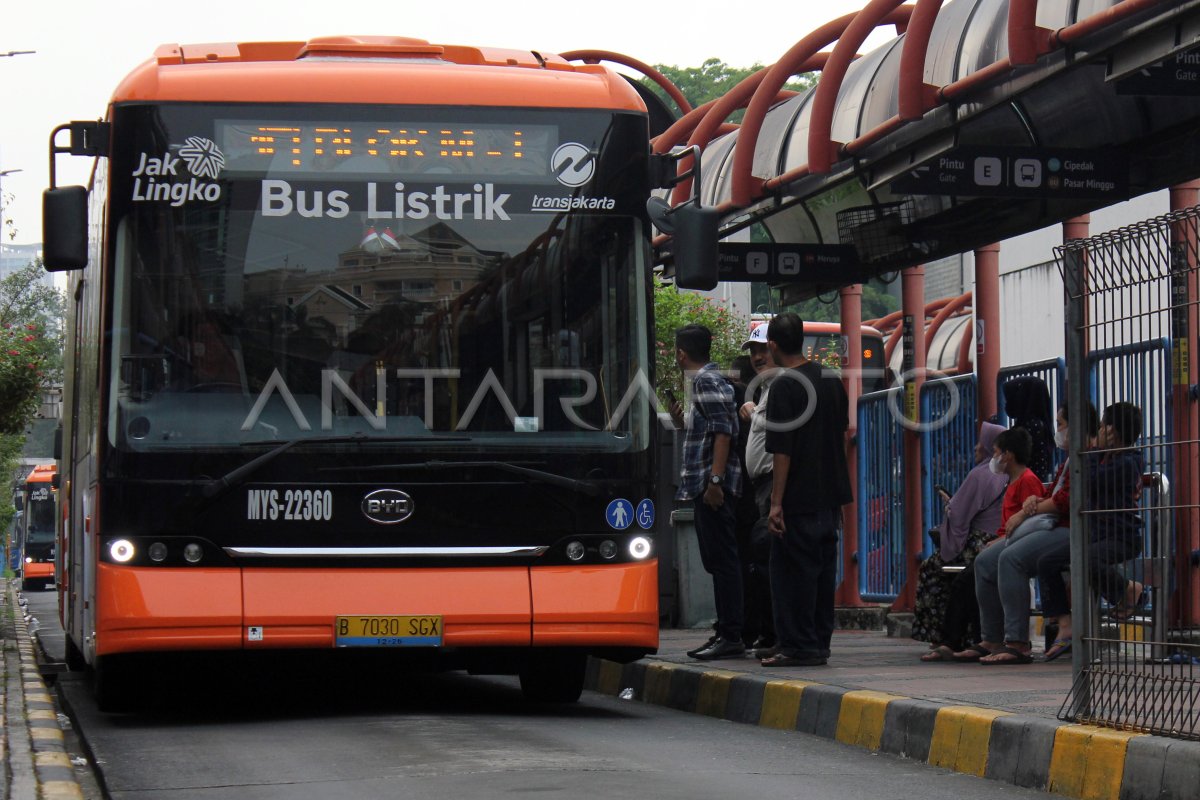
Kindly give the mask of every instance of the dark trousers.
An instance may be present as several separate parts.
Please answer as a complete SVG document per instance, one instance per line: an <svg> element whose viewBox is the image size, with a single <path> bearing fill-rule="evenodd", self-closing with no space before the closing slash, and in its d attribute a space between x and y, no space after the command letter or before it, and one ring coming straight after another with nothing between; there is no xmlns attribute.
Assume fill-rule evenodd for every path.
<svg viewBox="0 0 1200 800"><path fill-rule="evenodd" d="M979 641L980 623L980 612L975 587L974 560L970 565L951 579L947 597L947 603L943 626L945 643L956 651L964 649L971 643Z"/></svg>
<svg viewBox="0 0 1200 800"><path fill-rule="evenodd" d="M1125 538L1113 537L1096 540L1088 545L1088 556L1090 579L1093 587L1112 605L1120 604L1124 599L1127 580L1114 566L1134 557L1140 553L1142 545L1140 539L1133 537ZM1061 573L1070 565L1070 541L1067 537L1063 542L1042 554L1037 563L1037 576L1039 581L1043 614L1048 617L1070 613L1071 607L1066 585Z"/></svg>
<svg viewBox="0 0 1200 800"><path fill-rule="evenodd" d="M782 537L773 537L770 561L770 576L777 644L782 654L793 657L828 657L835 620L834 612L837 568L837 530L834 509L812 513L784 513L785 532Z"/></svg>
<svg viewBox="0 0 1200 800"><path fill-rule="evenodd" d="M714 600L717 616L716 634L728 641L740 642L744 618L744 604L742 570L738 552L736 529L735 497L727 497L725 503L715 510L704 503L701 496L694 499L694 519L702 565L713 578Z"/></svg>

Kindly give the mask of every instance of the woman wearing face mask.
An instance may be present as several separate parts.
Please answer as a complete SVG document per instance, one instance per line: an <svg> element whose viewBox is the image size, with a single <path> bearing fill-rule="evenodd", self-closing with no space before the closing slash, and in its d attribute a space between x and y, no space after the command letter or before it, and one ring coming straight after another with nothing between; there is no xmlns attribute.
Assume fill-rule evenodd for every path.
<svg viewBox="0 0 1200 800"><path fill-rule="evenodd" d="M1030 497L1041 497L1044 493L1041 481L1026 465L1032 449L1032 439L1024 428L1014 428L1005 431L998 436L994 444L990 468L994 474L1007 474L1009 482L1003 501L1001 524L996 536L1000 541L994 542L981 554L980 559L990 550L1003 546L1003 540L1015 527L1011 520L1019 513L1026 499ZM1031 659L1028 653L1031 648L1030 642L1006 642L992 629L983 628L981 619L981 641L953 655L954 661L982 661L988 657L1002 655L1021 663L1028 663Z"/></svg>
<svg viewBox="0 0 1200 800"><path fill-rule="evenodd" d="M1007 648L1019 652L1020 656L1007 652L995 653L979 660L986 665L1028 664L1029 635L1030 579L1036 576L1038 560L1063 542L1069 540L1069 502L1068 459L1064 459L1055 476L1050 496L1029 495L1006 523L1007 536L979 555L975 567L975 585L980 611L982 639L986 642L1004 641ZM1055 443L1061 450L1067 450L1068 412L1064 405L1058 410ZM1046 527L1024 533L1022 523L1036 523L1030 518L1039 514L1053 514L1058 518ZM1070 648L1070 637L1056 640L1047 652L1047 660L1053 660ZM1086 424L1089 440L1096 436L1097 424L1095 408L1088 404Z"/></svg>
<svg viewBox="0 0 1200 800"><path fill-rule="evenodd" d="M994 441L1005 430L1001 426L985 422L981 426L975 450L976 466L966 476L952 497L943 495L946 506L942 524L938 531L938 550L919 566L912 638L930 643L931 648L921 659L927 662L949 661L954 651L968 645L968 628L978 626L978 609L974 602L974 583L970 574L970 566L980 551L994 537L1001 518L1001 503L1007 484L1007 476L993 474L989 466ZM947 573L942 568L949 563L962 564L968 569L959 573Z"/></svg>

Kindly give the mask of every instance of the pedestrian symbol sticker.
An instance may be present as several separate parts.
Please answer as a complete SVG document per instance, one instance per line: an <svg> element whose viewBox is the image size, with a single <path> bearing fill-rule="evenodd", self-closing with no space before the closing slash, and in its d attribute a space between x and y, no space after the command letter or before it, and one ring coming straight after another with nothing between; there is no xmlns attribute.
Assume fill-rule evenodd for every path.
<svg viewBox="0 0 1200 800"><path fill-rule="evenodd" d="M609 503L606 512L607 523L613 528L618 530L622 530L629 527L633 523L634 510L632 505L629 501L622 498L619 498Z"/></svg>
<svg viewBox="0 0 1200 800"><path fill-rule="evenodd" d="M655 517L654 502L647 497L638 504L636 515L636 519L640 527L648 530L654 525Z"/></svg>

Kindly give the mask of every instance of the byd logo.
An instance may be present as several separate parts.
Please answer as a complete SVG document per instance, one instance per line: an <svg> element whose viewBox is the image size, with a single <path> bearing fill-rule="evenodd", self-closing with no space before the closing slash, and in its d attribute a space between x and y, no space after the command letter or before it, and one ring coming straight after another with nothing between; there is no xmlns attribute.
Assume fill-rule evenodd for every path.
<svg viewBox="0 0 1200 800"><path fill-rule="evenodd" d="M388 489L380 489L368 493L364 498L361 505L362 514L374 523L387 525L401 523L412 515L414 509L412 499L408 494L400 490Z"/></svg>

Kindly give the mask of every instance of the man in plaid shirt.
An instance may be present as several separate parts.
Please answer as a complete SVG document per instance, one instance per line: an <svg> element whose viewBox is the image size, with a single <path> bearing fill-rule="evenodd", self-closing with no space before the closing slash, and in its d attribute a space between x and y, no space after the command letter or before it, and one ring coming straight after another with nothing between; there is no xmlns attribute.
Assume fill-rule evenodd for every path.
<svg viewBox="0 0 1200 800"><path fill-rule="evenodd" d="M715 634L708 642L687 654L699 660L744 657L745 648L741 638L744 610L742 575L735 532L735 506L742 489L741 465L732 445L738 434L739 425L732 383L720 374L718 365L710 360L712 333L702 325L687 325L676 332L676 361L684 374L692 376L690 396L691 405L685 427L682 474L676 500L692 500L700 555L705 570L712 575L717 619ZM673 401L671 411L678 424L682 421L682 406Z"/></svg>

